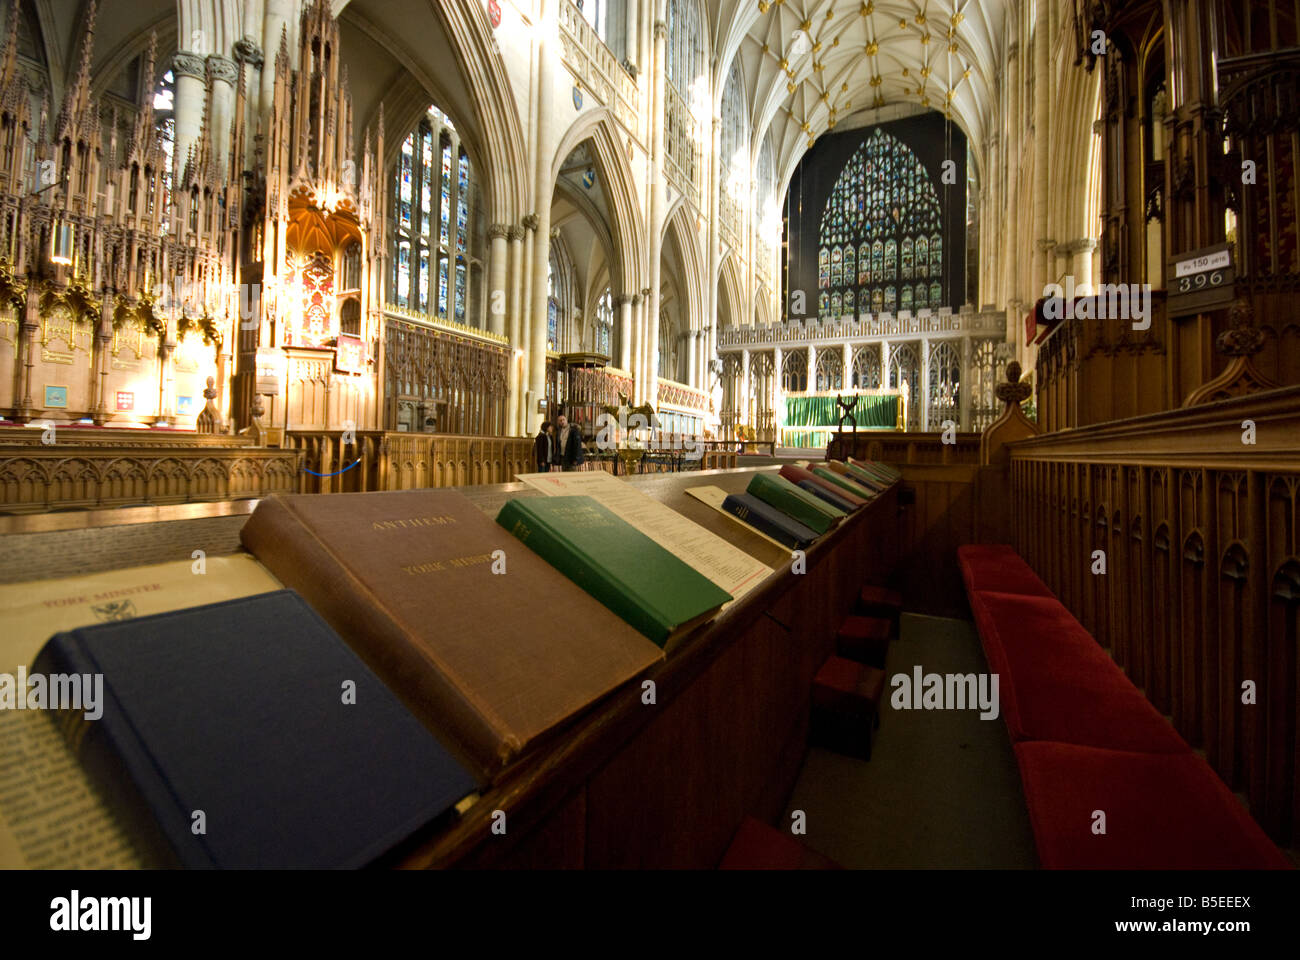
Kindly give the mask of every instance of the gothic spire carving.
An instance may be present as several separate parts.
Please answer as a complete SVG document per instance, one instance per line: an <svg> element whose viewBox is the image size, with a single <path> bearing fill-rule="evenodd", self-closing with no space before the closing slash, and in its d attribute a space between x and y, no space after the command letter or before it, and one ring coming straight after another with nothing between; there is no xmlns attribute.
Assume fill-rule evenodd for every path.
<svg viewBox="0 0 1300 960"><path fill-rule="evenodd" d="M90 72L97 12L97 0L90 0L77 72L74 81L67 87L56 133L56 140L73 139L87 139L98 132L98 123L90 93Z"/></svg>

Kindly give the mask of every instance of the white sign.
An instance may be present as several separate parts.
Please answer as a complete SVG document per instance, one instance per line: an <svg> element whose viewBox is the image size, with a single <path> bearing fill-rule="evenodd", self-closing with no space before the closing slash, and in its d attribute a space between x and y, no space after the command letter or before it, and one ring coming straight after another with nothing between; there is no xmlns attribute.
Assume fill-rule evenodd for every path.
<svg viewBox="0 0 1300 960"><path fill-rule="evenodd" d="M1175 265L1175 277L1177 278L1207 271L1225 268L1230 265L1231 257L1229 250L1225 249L1216 252L1179 261Z"/></svg>

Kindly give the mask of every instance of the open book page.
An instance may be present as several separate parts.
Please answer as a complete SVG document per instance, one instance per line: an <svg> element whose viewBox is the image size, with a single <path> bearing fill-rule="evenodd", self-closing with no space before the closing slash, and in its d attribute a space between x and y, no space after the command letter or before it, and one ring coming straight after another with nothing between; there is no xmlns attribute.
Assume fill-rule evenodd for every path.
<svg viewBox="0 0 1300 960"><path fill-rule="evenodd" d="M576 471L526 474L517 475L516 479L549 495L588 495L594 499L737 599L759 584L773 570L720 537L628 483L602 471Z"/></svg>

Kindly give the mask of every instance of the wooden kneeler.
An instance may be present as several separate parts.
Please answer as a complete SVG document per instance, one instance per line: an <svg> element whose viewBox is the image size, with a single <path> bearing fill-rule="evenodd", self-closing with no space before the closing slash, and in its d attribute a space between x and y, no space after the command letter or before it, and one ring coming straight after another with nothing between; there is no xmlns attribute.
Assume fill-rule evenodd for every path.
<svg viewBox="0 0 1300 960"><path fill-rule="evenodd" d="M839 656L861 663L883 669L891 638L895 634L889 620L877 617L847 616L837 631L836 648Z"/></svg>
<svg viewBox="0 0 1300 960"><path fill-rule="evenodd" d="M900 592L881 586L867 585L862 587L856 606L856 612L862 615L886 619L890 622L893 636L899 636L899 623L902 607L902 600Z"/></svg>
<svg viewBox="0 0 1300 960"><path fill-rule="evenodd" d="M869 760L871 756L873 730L878 728L880 708L884 694L886 677L883 670L842 657L832 655L820 668L814 679L812 694L811 736L815 744L847 755Z"/></svg>
<svg viewBox="0 0 1300 960"><path fill-rule="evenodd" d="M747 870L842 869L840 864L807 848L792 836L752 817L747 816L739 828L719 866L719 870Z"/></svg>

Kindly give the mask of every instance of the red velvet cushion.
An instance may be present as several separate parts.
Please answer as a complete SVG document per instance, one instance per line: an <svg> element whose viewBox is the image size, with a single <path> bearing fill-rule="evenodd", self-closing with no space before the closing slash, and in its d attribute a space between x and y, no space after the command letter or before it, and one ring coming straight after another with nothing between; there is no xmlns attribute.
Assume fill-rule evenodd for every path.
<svg viewBox="0 0 1300 960"><path fill-rule="evenodd" d="M1193 753L1141 754L1046 742L1017 743L1015 749L1042 866L1057 869L1287 869L1289 864L1204 760ZM1095 810L1104 811L1106 834L1092 833Z"/></svg>
<svg viewBox="0 0 1300 960"><path fill-rule="evenodd" d="M902 602L901 593L881 586L868 585L861 588L860 601L864 607L880 607L891 608L896 611L901 610Z"/></svg>
<svg viewBox="0 0 1300 960"><path fill-rule="evenodd" d="M877 640L886 639L890 636L892 628L890 621L881 618L851 615L844 619L837 632L837 636L853 640Z"/></svg>
<svg viewBox="0 0 1300 960"><path fill-rule="evenodd" d="M885 679L883 671L839 656L830 656L814 677L813 702L838 702L845 696L864 698L874 704L879 703L883 692Z"/></svg>
<svg viewBox="0 0 1300 960"><path fill-rule="evenodd" d="M1046 740L1139 752L1172 753L1190 749L1165 718L1152 706L1071 614L1055 599L985 592L974 595L979 625L991 671L998 673L1001 710L1013 740Z"/></svg>
<svg viewBox="0 0 1300 960"><path fill-rule="evenodd" d="M792 836L750 817L745 817L718 869L841 869L839 864L805 847Z"/></svg>
<svg viewBox="0 0 1300 960"><path fill-rule="evenodd" d="M958 547L959 564L968 593L988 590L1003 593L1012 593L1050 597L1054 596L1051 591L1016 552L1009 545L994 545L978 544Z"/></svg>

